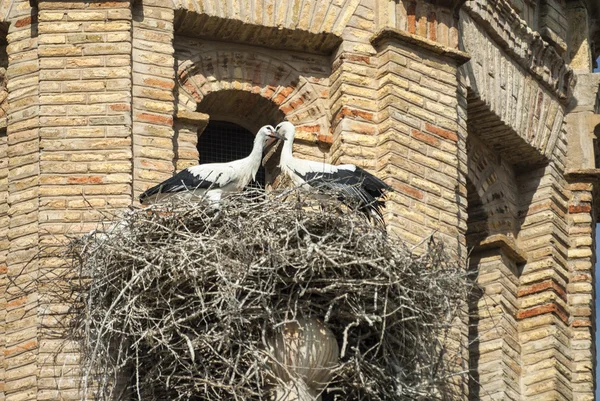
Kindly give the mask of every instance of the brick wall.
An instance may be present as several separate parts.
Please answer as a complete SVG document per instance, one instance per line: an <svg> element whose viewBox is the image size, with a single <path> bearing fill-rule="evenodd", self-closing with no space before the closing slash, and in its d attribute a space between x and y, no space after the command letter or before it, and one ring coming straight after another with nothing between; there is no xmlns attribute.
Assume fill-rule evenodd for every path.
<svg viewBox="0 0 600 401"><path fill-rule="evenodd" d="M562 0L540 1L542 24L552 29L541 36L529 29L534 23L532 3L526 0L467 0L458 11L453 2L373 0L300 1L244 0L37 1L13 0L0 3L0 76L7 63L7 92L0 87L0 246L0 308L0 399L77 399L78 356L73 345L49 337L63 319L66 306L53 299L42 281L62 262L56 253L66 235L89 231L103 215L133 205L139 192L197 161L196 140L209 119L229 118L251 130L286 118L298 127L296 154L309 159L360 165L383 178L396 189L387 203L386 215L391 233L415 245L434 232L464 261L472 250L469 267L477 272L482 292L473 295L471 324L457 325L457 345L471 339L469 364L475 375L469 386L470 399L498 398L520 400L590 400L593 395L593 234L595 185L567 171L565 112L573 96L573 71L561 56L559 38L564 34L566 19L560 15ZM7 136L1 133L6 120Z"/></svg>
<svg viewBox="0 0 600 401"><path fill-rule="evenodd" d="M8 322L11 318L7 315L8 347L13 347L15 356L6 359L7 377L6 387L7 399L24 397L40 399L77 398L78 358L72 346L52 337L60 327L67 307L51 296L51 289L41 285L63 261L54 256L66 234L89 231L101 216L98 210L122 207L131 203L131 141L130 104L131 47L129 40L131 33L131 15L128 1L106 3L50 2L39 1L38 13L23 8L24 17L10 26L23 30L8 34L10 108L9 142L15 141L13 154L9 148L9 201L11 208L11 256L20 260L9 261L9 269L20 269L18 282L27 279L26 271L32 270L32 291L12 300L14 307L7 310L15 316L14 330ZM37 259L23 267L22 263L33 257ZM37 36L30 33L33 25L37 31Z"/></svg>

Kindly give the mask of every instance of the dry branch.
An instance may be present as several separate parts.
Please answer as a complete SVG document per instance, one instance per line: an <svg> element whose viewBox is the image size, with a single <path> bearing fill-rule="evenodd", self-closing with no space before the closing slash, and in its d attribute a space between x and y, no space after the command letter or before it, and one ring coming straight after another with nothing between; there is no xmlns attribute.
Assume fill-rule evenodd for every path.
<svg viewBox="0 0 600 401"><path fill-rule="evenodd" d="M362 214L340 209L336 200L313 202L297 191L264 196L239 195L227 199L218 210L182 200L125 213L120 223L105 232L97 232L71 242L68 255L76 270L75 279L69 279L71 294L79 295L74 305L72 336L81 344L84 388L94 393L85 396L105 400L124 395L142 400L267 400L274 382L269 366L269 336L281 323L302 316L316 316L324 320L336 336L342 353L334 379L322 397L326 400L387 400L448 399L457 387L450 385L456 372L448 363L446 340L453 321L460 317L470 287L464 270L450 259L441 244L430 240L428 252L416 255L369 223Z"/></svg>

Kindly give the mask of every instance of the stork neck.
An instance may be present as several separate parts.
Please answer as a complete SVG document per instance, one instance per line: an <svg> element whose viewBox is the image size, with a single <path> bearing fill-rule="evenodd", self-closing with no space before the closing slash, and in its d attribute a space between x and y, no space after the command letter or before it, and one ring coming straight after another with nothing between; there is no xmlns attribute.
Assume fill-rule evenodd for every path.
<svg viewBox="0 0 600 401"><path fill-rule="evenodd" d="M291 138L285 141L284 141L280 158L281 162L285 164L286 161L291 159L293 157L292 152L293 154L293 144L294 138Z"/></svg>
<svg viewBox="0 0 600 401"><path fill-rule="evenodd" d="M256 167L257 170L260 165L260 163L262 159L262 156L264 144L264 139L260 140L258 138L254 141L252 150L250 154L247 158L252 167Z"/></svg>

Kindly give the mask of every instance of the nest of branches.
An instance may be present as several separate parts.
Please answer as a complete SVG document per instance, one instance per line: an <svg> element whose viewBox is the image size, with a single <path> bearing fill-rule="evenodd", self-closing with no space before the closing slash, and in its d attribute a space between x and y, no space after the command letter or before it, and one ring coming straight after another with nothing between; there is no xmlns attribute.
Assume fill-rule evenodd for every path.
<svg viewBox="0 0 600 401"><path fill-rule="evenodd" d="M332 381L322 394L323 400L383 400L448 399L456 389L457 362L448 346L453 325L463 312L469 285L464 269L448 257L441 244L429 239L427 252L414 253L368 221L361 213L339 209L338 201L309 200L302 193L294 191L263 196L236 195L225 199L218 210L201 203L178 200L148 208L128 211L115 226L72 241L68 251L78 277L69 281L76 296L72 333L81 345L85 398L112 399L123 396L146 400L266 400L272 398L273 376L267 338L283 323L302 317L317 317L334 332L341 352Z"/></svg>

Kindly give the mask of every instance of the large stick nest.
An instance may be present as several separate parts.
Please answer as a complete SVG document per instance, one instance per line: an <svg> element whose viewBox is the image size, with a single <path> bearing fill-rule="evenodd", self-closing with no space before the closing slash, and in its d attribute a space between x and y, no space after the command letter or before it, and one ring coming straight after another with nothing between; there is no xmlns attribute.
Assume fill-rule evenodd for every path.
<svg viewBox="0 0 600 401"><path fill-rule="evenodd" d="M147 400L269 400L273 383L268 338L284 322L303 317L318 317L334 332L340 347L340 360L332 382L322 395L324 400L384 400L449 399L456 390L457 357L448 346L455 321L461 318L469 287L465 270L449 258L442 245L430 239L427 251L416 254L367 221L362 214L338 209L338 201L320 201L316 206L299 191L263 197L234 196L223 201L219 210L182 200L125 213L120 223L101 233L92 234L71 242L69 251L79 278L71 281L79 297L74 307L73 335L82 346L83 384L90 398L107 399L124 396Z"/></svg>

